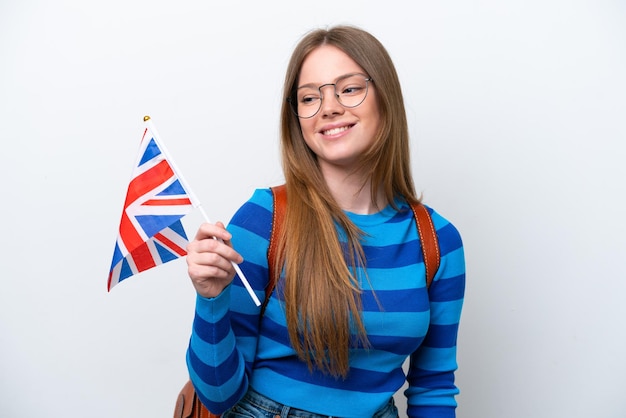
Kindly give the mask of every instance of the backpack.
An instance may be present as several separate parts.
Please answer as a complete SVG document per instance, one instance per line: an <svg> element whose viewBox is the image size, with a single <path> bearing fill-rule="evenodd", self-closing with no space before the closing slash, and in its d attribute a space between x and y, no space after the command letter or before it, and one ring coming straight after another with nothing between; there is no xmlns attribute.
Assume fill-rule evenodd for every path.
<svg viewBox="0 0 626 418"><path fill-rule="evenodd" d="M422 203L415 203L410 205L414 215L421 244L426 273L426 284L428 289L440 264L440 253L436 231L428 209ZM287 205L286 185L271 187L273 198L273 209L272 226L268 250L269 283L265 290L265 298L261 308L262 316L276 284L276 276L274 272L274 261L277 256L277 244L282 228ZM190 380L184 386L178 396L174 413L174 418L218 418L221 416L212 413L201 403Z"/></svg>

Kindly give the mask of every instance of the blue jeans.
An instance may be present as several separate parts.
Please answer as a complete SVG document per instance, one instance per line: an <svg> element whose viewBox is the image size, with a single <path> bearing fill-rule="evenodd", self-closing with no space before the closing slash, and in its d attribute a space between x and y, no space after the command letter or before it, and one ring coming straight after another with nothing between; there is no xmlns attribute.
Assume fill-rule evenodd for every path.
<svg viewBox="0 0 626 418"><path fill-rule="evenodd" d="M251 389L249 389L246 395L235 406L223 413L222 418L334 418L329 416L323 415L294 408L287 406L268 398ZM398 418L398 411L392 397L387 404L373 415L373 418Z"/></svg>

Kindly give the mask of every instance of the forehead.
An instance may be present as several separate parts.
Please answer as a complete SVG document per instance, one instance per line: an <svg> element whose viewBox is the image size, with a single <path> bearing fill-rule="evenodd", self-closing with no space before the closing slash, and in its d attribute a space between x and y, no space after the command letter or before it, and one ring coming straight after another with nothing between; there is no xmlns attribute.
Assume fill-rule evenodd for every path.
<svg viewBox="0 0 626 418"><path fill-rule="evenodd" d="M340 49L334 46L328 45L322 45L309 53L301 66L299 83L300 85L312 83L315 84L322 84L334 81L336 78L349 73L366 73L353 59Z"/></svg>

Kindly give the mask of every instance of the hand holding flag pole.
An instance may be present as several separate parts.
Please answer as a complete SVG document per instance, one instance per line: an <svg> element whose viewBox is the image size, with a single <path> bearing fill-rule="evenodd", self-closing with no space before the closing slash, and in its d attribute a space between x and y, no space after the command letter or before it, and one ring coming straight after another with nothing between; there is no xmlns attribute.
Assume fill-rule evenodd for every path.
<svg viewBox="0 0 626 418"><path fill-rule="evenodd" d="M109 290L119 282L137 273L186 255L185 247L188 241L180 219L194 208L198 208L206 222L212 223L198 200L167 151L149 117L145 115L144 120L147 126L144 131L137 163L128 189L108 281ZM256 306L260 307L261 303L238 265L230 261ZM213 236L215 240L223 241Z"/></svg>
<svg viewBox="0 0 626 418"><path fill-rule="evenodd" d="M238 264L231 261L231 263L241 280L249 294L257 306L261 305L260 301L254 292L242 271L241 270ZM197 207L200 211L204 219L208 223L212 223L205 212L203 207L199 204ZM223 242L223 240L213 236L213 239Z"/></svg>

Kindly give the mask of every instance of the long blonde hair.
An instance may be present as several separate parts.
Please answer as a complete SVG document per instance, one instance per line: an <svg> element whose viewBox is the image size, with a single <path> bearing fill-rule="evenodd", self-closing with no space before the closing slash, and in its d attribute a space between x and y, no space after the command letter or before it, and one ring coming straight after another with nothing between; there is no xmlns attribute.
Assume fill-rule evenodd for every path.
<svg viewBox="0 0 626 418"><path fill-rule="evenodd" d="M362 231L353 224L331 195L318 165L316 156L305 143L298 120L285 99L281 112L281 143L282 161L287 190L287 210L275 270L278 275L285 268L284 294L290 340L299 357L310 366L337 377L346 377L349 370L349 350L358 344L367 345L367 337L361 316L360 288L357 275L357 267L365 267L365 259L361 245ZM322 45L332 45L342 50L364 69L373 80L380 116L380 129L370 149L366 151L359 162L359 170L365 170L370 181L373 202L381 189L391 205L397 196L409 202L417 201L410 169L408 128L400 84L393 62L383 45L368 32L351 26L337 26L332 28L314 30L303 37L294 50L287 69L284 85L285 98L289 97L297 85L302 63L310 52ZM340 243L337 227L342 231L347 241L345 247Z"/></svg>

